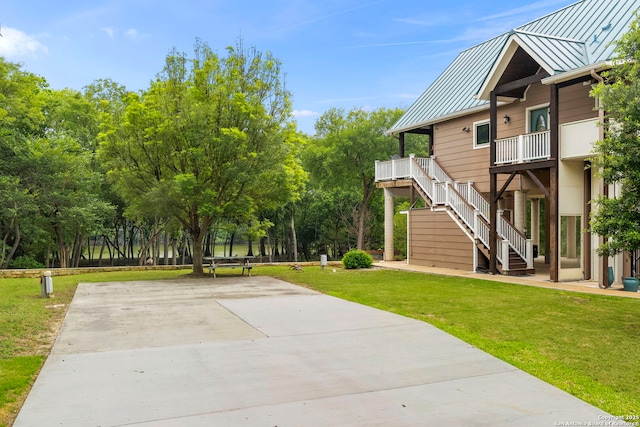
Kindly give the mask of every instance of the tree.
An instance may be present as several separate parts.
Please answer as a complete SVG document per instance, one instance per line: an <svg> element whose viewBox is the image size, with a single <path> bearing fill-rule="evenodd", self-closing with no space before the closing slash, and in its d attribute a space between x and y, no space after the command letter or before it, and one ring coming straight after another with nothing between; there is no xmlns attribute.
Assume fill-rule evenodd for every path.
<svg viewBox="0 0 640 427"><path fill-rule="evenodd" d="M605 138L595 144L593 164L603 178L606 184L619 184L620 192L614 198L599 197L596 201L598 208L591 220L592 230L599 235L608 237L598 250L601 255L609 256L625 251L632 251L640 249L640 59L640 22L637 18L632 24L628 33L624 35L616 45L616 61L612 69L602 74L606 81L597 85L592 91L592 95L600 99L600 108L604 109L606 119L604 123Z"/></svg>
<svg viewBox="0 0 640 427"><path fill-rule="evenodd" d="M369 206L376 189L375 182L375 161L389 158L398 151L394 138L385 135L385 131L389 129L402 113L401 109L390 109L382 108L370 112L360 109L353 109L348 112L334 108L324 113L316 123L316 138L305 155L305 165L321 188L335 190L349 194L358 194L359 202L354 208L356 218L356 247L363 250L365 245L366 220L369 214Z"/></svg>
<svg viewBox="0 0 640 427"><path fill-rule="evenodd" d="M291 106L278 60L253 48L246 49L240 41L222 57L215 53L203 42L197 40L193 58L187 58L186 54L173 51L167 56L165 66L148 90L141 94L129 94L125 99L126 106L122 118L116 122L104 120L99 155L106 166L118 192L127 203L129 215L155 215L178 220L191 237L193 244L193 274L202 274L203 241L211 226L220 221L247 223L256 216L257 210L292 198L303 172L294 159L294 154L299 137L291 121Z"/></svg>
<svg viewBox="0 0 640 427"><path fill-rule="evenodd" d="M92 166L93 149L97 135L97 114L90 103L80 92L69 90L61 91L48 91L43 108L46 118L44 122L45 132L39 137L31 139L26 143L28 161L22 173L22 181L34 195L38 210L40 223L50 234L57 247L61 267L77 266L82 256L86 238L100 231L105 220L112 212L113 207L100 196L102 177Z"/></svg>
<svg viewBox="0 0 640 427"><path fill-rule="evenodd" d="M2 236L0 259L0 268L7 268L20 245L24 243L24 228L30 226L35 213L35 195L27 189L22 181L23 171L29 162L26 144L32 138L42 135L44 118L43 107L45 97L46 83L42 78L22 70L19 65L7 62L0 56L0 229Z"/></svg>

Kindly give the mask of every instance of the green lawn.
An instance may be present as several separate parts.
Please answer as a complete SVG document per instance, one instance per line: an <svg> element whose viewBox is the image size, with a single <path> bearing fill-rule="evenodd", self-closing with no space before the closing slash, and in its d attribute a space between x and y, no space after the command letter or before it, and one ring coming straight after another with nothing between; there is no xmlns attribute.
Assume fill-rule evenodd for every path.
<svg viewBox="0 0 640 427"><path fill-rule="evenodd" d="M575 293L488 281L403 272L374 270L350 271L330 267L322 271L317 267L305 267L302 273L285 267L259 267L253 270L253 275L270 275L332 295L411 317L430 323L614 415L640 415L640 300ZM40 299L39 279L0 279L0 426L10 425L49 351L77 284L83 282L144 280L181 277L190 270L156 271L96 273L54 278L54 299ZM220 275L238 275L233 271L224 271Z"/></svg>

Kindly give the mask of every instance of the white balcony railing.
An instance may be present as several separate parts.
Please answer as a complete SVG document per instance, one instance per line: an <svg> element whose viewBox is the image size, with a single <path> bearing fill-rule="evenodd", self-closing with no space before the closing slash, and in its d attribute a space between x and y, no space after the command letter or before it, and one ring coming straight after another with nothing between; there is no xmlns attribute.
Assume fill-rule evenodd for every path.
<svg viewBox="0 0 640 427"><path fill-rule="evenodd" d="M497 165L504 164L521 163L538 160L544 160L549 159L551 154L550 147L550 130L521 135L513 137L496 140L496 157L495 162Z"/></svg>

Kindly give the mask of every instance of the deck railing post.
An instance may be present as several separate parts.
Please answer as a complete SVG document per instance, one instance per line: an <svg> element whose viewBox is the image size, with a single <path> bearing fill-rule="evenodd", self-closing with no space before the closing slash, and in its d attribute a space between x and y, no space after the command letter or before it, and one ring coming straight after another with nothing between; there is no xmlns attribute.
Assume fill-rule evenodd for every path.
<svg viewBox="0 0 640 427"><path fill-rule="evenodd" d="M504 272L509 270L509 244L508 240L503 240L501 241L502 247L502 264Z"/></svg>
<svg viewBox="0 0 640 427"><path fill-rule="evenodd" d="M531 239L527 239L526 244L526 257L527 269L531 269L534 267L533 262L533 244Z"/></svg>
<svg viewBox="0 0 640 427"><path fill-rule="evenodd" d="M519 163L523 163L524 159L524 149L525 139L524 135L520 135L518 136L517 145L517 162Z"/></svg>
<svg viewBox="0 0 640 427"><path fill-rule="evenodd" d="M450 182L449 181L445 181L445 206L449 206L450 204L449 191L449 186Z"/></svg>
<svg viewBox="0 0 640 427"><path fill-rule="evenodd" d="M474 237L477 241L478 238L479 222L479 217L480 213L478 209L475 209L474 212L474 216L473 229Z"/></svg>
<svg viewBox="0 0 640 427"><path fill-rule="evenodd" d="M415 154L410 154L409 157L409 163L410 161L409 168L409 176L413 179L415 179L414 170L414 162Z"/></svg>

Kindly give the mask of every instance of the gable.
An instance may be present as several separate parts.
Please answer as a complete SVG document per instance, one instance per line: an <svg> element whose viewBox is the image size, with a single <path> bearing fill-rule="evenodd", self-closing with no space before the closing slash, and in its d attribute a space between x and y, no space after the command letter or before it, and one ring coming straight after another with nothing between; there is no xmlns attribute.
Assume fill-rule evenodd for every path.
<svg viewBox="0 0 640 427"><path fill-rule="evenodd" d="M441 121L488 109L488 98L491 91L496 86L536 74L541 69L549 75L559 78L581 70L588 74L591 66L604 66L612 57L614 50L613 42L626 32L635 12L640 6L640 0L582 0L462 52L425 91L387 133L409 132L414 129L424 128ZM513 99L523 96L522 90L507 94Z"/></svg>
<svg viewBox="0 0 640 427"><path fill-rule="evenodd" d="M566 39L518 31L511 31L507 40L491 71L488 75L478 95L480 99L489 100L490 92L498 85L536 74L540 67L551 76L578 68L583 67L588 64L588 57L585 43L577 40ZM513 98L521 98L522 94Z"/></svg>

